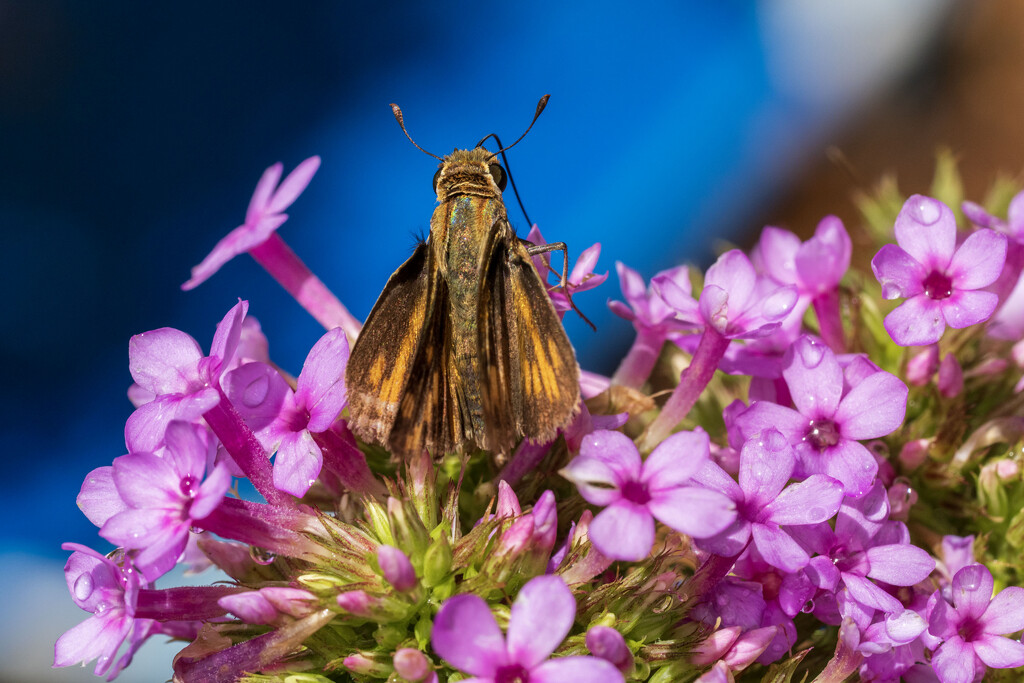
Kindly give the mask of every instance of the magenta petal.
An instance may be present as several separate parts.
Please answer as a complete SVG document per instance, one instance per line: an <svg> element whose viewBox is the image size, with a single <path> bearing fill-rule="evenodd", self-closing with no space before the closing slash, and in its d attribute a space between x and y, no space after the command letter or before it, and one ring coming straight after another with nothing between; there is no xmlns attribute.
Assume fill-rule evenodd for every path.
<svg viewBox="0 0 1024 683"><path fill-rule="evenodd" d="M894 341L901 346L922 346L935 343L942 337L946 323L940 304L921 293L909 299L888 314L884 320L884 326Z"/></svg>
<svg viewBox="0 0 1024 683"><path fill-rule="evenodd" d="M809 458L804 457L804 465L807 472L817 471L814 466L823 466L823 473L841 482L848 496L859 497L870 490L878 470L878 463L867 448L858 442L844 439L824 453L810 457L810 460L817 459L819 463L809 462Z"/></svg>
<svg viewBox="0 0 1024 683"><path fill-rule="evenodd" d="M335 420L346 404L347 397L344 379L349 353L348 341L343 329L339 327L329 331L318 340L309 353L297 381L296 398L298 403L305 406L311 415L307 427L311 432L318 433L326 430Z"/></svg>
<svg viewBox="0 0 1024 683"><path fill-rule="evenodd" d="M736 505L734 501L717 491L695 487L678 487L655 492L646 507L659 521L676 530L696 538L703 538L717 534L732 524L736 517Z"/></svg>
<svg viewBox="0 0 1024 683"><path fill-rule="evenodd" d="M800 413L811 419L832 417L839 404L843 386L842 370L837 361L834 353L822 343L805 335L794 342L787 357L788 361L782 372L790 391L795 406Z"/></svg>
<svg viewBox="0 0 1024 683"><path fill-rule="evenodd" d="M809 477L805 480L788 487L763 509L764 519L779 525L804 525L821 523L833 517L839 509L843 499L844 487L839 481L823 475L817 474Z"/></svg>
<svg viewBox="0 0 1024 683"><path fill-rule="evenodd" d="M834 416L843 437L858 440L878 438L892 433L903 423L909 391L907 386L897 377L885 371L879 371L864 379L854 387L849 392L842 400Z"/></svg>
<svg viewBox="0 0 1024 683"><path fill-rule="evenodd" d="M880 610L886 613L900 613L904 608L900 601L868 579L860 576L848 573L843 573L843 582L851 597L862 605Z"/></svg>
<svg viewBox="0 0 1024 683"><path fill-rule="evenodd" d="M172 328L163 328L133 336L129 343L129 368L134 381L140 386L158 395L181 393L187 392L198 379L198 365L203 356L200 346L190 335Z"/></svg>
<svg viewBox="0 0 1024 683"><path fill-rule="evenodd" d="M646 508L624 500L619 500L597 514L590 524L588 534L595 547L605 556L614 559L633 561L640 561L648 555L654 543L655 531L654 521L650 513Z"/></svg>
<svg viewBox="0 0 1024 683"><path fill-rule="evenodd" d="M597 430L585 436L581 443L580 452L581 456L594 458L606 464L616 475L622 481L639 480L642 469L642 460L634 442L628 437L620 432L605 430Z"/></svg>
<svg viewBox="0 0 1024 683"><path fill-rule="evenodd" d="M321 450L307 429L296 432L291 432L285 435L281 442L274 462L273 473L274 486L279 490L300 497L304 495L312 485L321 470L323 461Z"/></svg>
<svg viewBox="0 0 1024 683"><path fill-rule="evenodd" d="M616 270L619 278L621 291L629 304L634 307L643 302L646 296L646 285L642 276L636 271L621 262L616 262Z"/></svg>
<svg viewBox="0 0 1024 683"><path fill-rule="evenodd" d="M289 401L292 391L287 382L275 368L262 362L251 362L243 364L226 374L221 382L226 395L245 422L259 437L265 448L273 448L275 439L266 439L262 432L272 425L286 407L294 405L294 401Z"/></svg>
<svg viewBox="0 0 1024 683"><path fill-rule="evenodd" d="M936 562L926 551L913 545L897 544L875 546L869 548L866 553L870 568L867 573L869 577L896 586L911 586L925 579L934 570Z"/></svg>
<svg viewBox="0 0 1024 683"><path fill-rule="evenodd" d="M960 290L951 297L940 302L941 313L946 323L955 329L962 329L988 320L998 305L998 295L992 292L986 291Z"/></svg>
<svg viewBox="0 0 1024 683"><path fill-rule="evenodd" d="M219 463L200 486L198 491L193 500L189 512L190 519L201 520L210 514L220 503L231 486L232 478L230 470L224 463Z"/></svg>
<svg viewBox="0 0 1024 683"><path fill-rule="evenodd" d="M975 654L988 666L992 668L1015 668L1024 665L1024 645L1020 641L998 636L988 634L972 643Z"/></svg>
<svg viewBox="0 0 1024 683"><path fill-rule="evenodd" d="M764 559L768 564L788 572L794 572L806 566L810 558L806 551L787 534L776 525L770 524L753 524L751 530L754 543Z"/></svg>
<svg viewBox="0 0 1024 683"><path fill-rule="evenodd" d="M96 526L101 527L111 516L128 509L117 490L113 478L113 466L104 466L94 470L86 476L76 501L85 516Z"/></svg>
<svg viewBox="0 0 1024 683"><path fill-rule="evenodd" d="M564 468L559 472L562 476L576 485L582 497L588 502L594 505L603 506L609 505L621 498L621 488L623 481L606 463L596 458L581 455L576 457Z"/></svg>
<svg viewBox="0 0 1024 683"><path fill-rule="evenodd" d="M246 212L246 224L254 224L261 215L267 213L266 209L283 172L283 164L279 162L267 168L261 176L254 191Z"/></svg>
<svg viewBox="0 0 1024 683"><path fill-rule="evenodd" d="M237 304L231 308L217 326L215 335L211 344L210 357L218 360L213 370L214 377L219 377L221 370L229 364L233 357L241 335L243 321L248 309L248 301L239 300Z"/></svg>
<svg viewBox="0 0 1024 683"><path fill-rule="evenodd" d="M312 156L302 162L283 180L266 207L265 213L272 214L280 213L293 203L309 184L313 176L318 169L321 161L319 156Z"/></svg>
<svg viewBox="0 0 1024 683"><path fill-rule="evenodd" d="M1010 586L999 592L991 602L981 617L986 632L993 634L1005 634L1017 632L1024 628L1024 588L1014 586Z"/></svg>
<svg viewBox="0 0 1024 683"><path fill-rule="evenodd" d="M836 287L849 267L852 253L852 242L842 222L838 217L829 215L822 219L816 228L814 237L802 245L797 252L795 259L795 265L805 289L817 293Z"/></svg>
<svg viewBox="0 0 1024 683"><path fill-rule="evenodd" d="M994 582L991 572L982 564L971 564L963 568L954 575L951 590L953 604L961 618L979 618L989 606L992 596Z"/></svg>
<svg viewBox="0 0 1024 683"><path fill-rule="evenodd" d="M431 641L435 652L456 669L481 677L492 677L498 668L508 663L504 638L486 602L476 594L462 594L451 597L444 602L434 620L431 635Z"/></svg>
<svg viewBox="0 0 1024 683"><path fill-rule="evenodd" d="M740 250L734 249L723 253L713 265L708 268L705 279L705 287L710 286L718 287L728 292L729 299L734 309L741 311L746 308L754 289L757 276L752 264L746 254Z"/></svg>
<svg viewBox="0 0 1024 683"><path fill-rule="evenodd" d="M900 613L889 616L885 621L885 633L893 640L898 643L909 643L927 629L927 621L913 610L907 609Z"/></svg>
<svg viewBox="0 0 1024 683"><path fill-rule="evenodd" d="M745 519L737 518L731 525L717 534L697 540L697 545L703 550L724 557L729 557L737 555L742 551L749 541L751 533L751 524Z"/></svg>
<svg viewBox="0 0 1024 683"><path fill-rule="evenodd" d="M766 274L773 280L780 284L793 284L797 282L797 276L795 262L795 257L801 244L800 238L790 231L771 226L765 226L762 231L757 244L751 255L751 260L757 270Z"/></svg>
<svg viewBox="0 0 1024 683"><path fill-rule="evenodd" d="M125 441L129 451L155 451L162 445L168 423L173 420L195 421L220 402L220 394L214 388L206 388L192 394L160 396L154 400L139 407L129 416L125 426Z"/></svg>
<svg viewBox="0 0 1024 683"><path fill-rule="evenodd" d="M739 483L749 504L761 507L777 497L791 476L795 465L795 457L792 448L781 433L774 429L770 428L749 439L743 445L740 457Z"/></svg>
<svg viewBox="0 0 1024 683"><path fill-rule="evenodd" d="M956 237L956 220L950 208L940 201L920 195L914 195L907 199L896 220L894 230L897 241L914 259L929 269L944 269L949 263L954 253Z"/></svg>
<svg viewBox="0 0 1024 683"><path fill-rule="evenodd" d="M957 249L947 270L947 274L952 278L954 288L964 290L972 290L985 287L995 282L1001 273L1005 262L1007 246L1007 237L992 230L983 229L970 234Z"/></svg>
<svg viewBox="0 0 1024 683"><path fill-rule="evenodd" d="M124 616L122 611L119 619L112 612L102 616L93 616L66 631L57 641L54 650L54 666L63 667L100 658L93 672L98 676L104 675L113 663L118 649L132 628L133 620Z"/></svg>
<svg viewBox="0 0 1024 683"><path fill-rule="evenodd" d="M622 673L612 664L606 660L589 656L570 656L549 660L529 671L529 683L564 683L568 681L585 681L589 683L622 683L624 679Z"/></svg>
<svg viewBox="0 0 1024 683"><path fill-rule="evenodd" d="M681 287L677 281L666 275L659 275L652 279L652 288L663 301L680 314L682 319L692 323L697 323L700 319L698 301L693 298L688 288Z"/></svg>
<svg viewBox="0 0 1024 683"><path fill-rule="evenodd" d="M925 268L908 253L896 245L888 244L882 247L873 258L871 262L872 271L882 287L882 295L884 299L889 300L900 298L908 298L923 293L923 282L928 274Z"/></svg>
<svg viewBox="0 0 1024 683"><path fill-rule="evenodd" d="M122 499L131 507L144 508L174 506L182 499L179 487L180 477L167 460L150 453L134 453L116 458L113 462L113 480Z"/></svg>
<svg viewBox="0 0 1024 683"><path fill-rule="evenodd" d="M791 444L801 440L807 431L809 424L808 418L795 410L781 405L765 401L757 401L752 406L737 417L736 424L744 440L748 440L769 429L777 429L787 436Z"/></svg>
<svg viewBox="0 0 1024 683"><path fill-rule="evenodd" d="M198 480L202 477L208 460L212 460L214 454L208 446L207 441L200 434L205 432L205 428L186 421L175 420L169 423L165 435L165 442L167 450L163 458L172 468L176 479L180 480L188 477Z"/></svg>
<svg viewBox="0 0 1024 683"><path fill-rule="evenodd" d="M650 491L678 486L690 479L710 458L709 437L703 429L698 428L693 431L682 431L671 435L656 447L643 463L640 481L648 486Z"/></svg>
<svg viewBox="0 0 1024 683"><path fill-rule="evenodd" d="M931 662L933 668L939 675L942 683L972 683L975 678L975 656L973 648L965 642L961 636L956 635L943 642L933 655Z"/></svg>
<svg viewBox="0 0 1024 683"><path fill-rule="evenodd" d="M513 604L507 632L507 650L510 661L530 669L547 659L562 642L572 627L576 611L576 600L560 576L553 575L535 577L521 589Z"/></svg>

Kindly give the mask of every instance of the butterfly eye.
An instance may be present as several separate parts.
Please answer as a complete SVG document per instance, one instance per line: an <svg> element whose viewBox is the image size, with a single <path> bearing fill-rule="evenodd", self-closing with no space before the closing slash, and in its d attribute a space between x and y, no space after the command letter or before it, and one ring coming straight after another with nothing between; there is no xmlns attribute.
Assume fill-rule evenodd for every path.
<svg viewBox="0 0 1024 683"><path fill-rule="evenodd" d="M506 184L506 176L501 166L497 164L489 164L489 171L495 183L498 187L500 191L504 191Z"/></svg>
<svg viewBox="0 0 1024 683"><path fill-rule="evenodd" d="M433 177L433 187L435 194L437 193L439 180L441 175L442 169L439 168L435 173Z"/></svg>

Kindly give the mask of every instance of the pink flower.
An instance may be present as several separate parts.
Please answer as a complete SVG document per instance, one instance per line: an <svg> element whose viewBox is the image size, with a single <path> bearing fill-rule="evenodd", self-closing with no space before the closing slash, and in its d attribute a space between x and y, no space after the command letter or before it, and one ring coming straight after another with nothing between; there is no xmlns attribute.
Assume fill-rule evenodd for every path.
<svg viewBox="0 0 1024 683"><path fill-rule="evenodd" d="M277 163L266 169L256 187L246 213L245 222L232 231L220 241L201 263L192 269L192 278L182 285L183 290L193 289L210 277L223 265L233 257L246 252L261 244L288 219L288 215L281 213L295 201L308 185L320 164L320 156L313 156L302 162L278 185L284 165Z"/></svg>
<svg viewBox="0 0 1024 683"><path fill-rule="evenodd" d="M939 592L934 595L936 602L930 614L928 631L933 635L945 639L932 656L932 666L942 683L971 683L986 666L993 668L1012 668L1024 666L1024 645L1019 640L1007 638L1002 635L1020 631L1024 626L1024 588L1012 586L1004 589L992 599L994 583L991 573L985 565L971 564L960 569L953 578L952 591L952 604L941 598Z"/></svg>
<svg viewBox="0 0 1024 683"><path fill-rule="evenodd" d="M906 298L905 302L887 315L884 324L892 339L901 346L935 344L942 336L946 326L960 329L989 320L998 303L998 295L982 289L996 281L1002 271L1007 252L1007 237L989 229L982 229L970 234L960 247L956 247L956 223L952 211L941 201L915 194L907 200L896 220L895 232L898 245L884 245L872 260L872 269L881 285L884 299Z"/></svg>
<svg viewBox="0 0 1024 683"><path fill-rule="evenodd" d="M598 430L584 438L580 453L560 474L576 484L582 496L593 505L606 506L590 524L589 535L596 548L608 558L636 561L642 560L650 552L655 536L655 518L673 529L697 538L714 535L730 525L736 517L735 505L723 494L695 485L691 478L709 458L709 437L703 430L679 432L666 439L643 462L633 441L620 432Z"/></svg>
<svg viewBox="0 0 1024 683"><path fill-rule="evenodd" d="M586 681L590 683L611 683L625 680L619 670L609 661L597 657L575 656L548 659L570 631L575 620L576 602L570 590L559 576L539 576L528 582L520 591L511 609L507 637L503 635L486 602L476 594L459 594L445 601L434 620L431 640L434 650L452 667L472 675L477 683L502 683L527 680L531 683L554 683L564 681Z"/></svg>
<svg viewBox="0 0 1024 683"><path fill-rule="evenodd" d="M348 341L342 328L334 328L323 336L310 350L293 391L277 370L263 363L248 363L229 373L224 380L225 392L265 448L277 451L273 474L275 488L302 497L319 474L323 464L323 454L313 435L328 431L347 403L344 375L349 353Z"/></svg>

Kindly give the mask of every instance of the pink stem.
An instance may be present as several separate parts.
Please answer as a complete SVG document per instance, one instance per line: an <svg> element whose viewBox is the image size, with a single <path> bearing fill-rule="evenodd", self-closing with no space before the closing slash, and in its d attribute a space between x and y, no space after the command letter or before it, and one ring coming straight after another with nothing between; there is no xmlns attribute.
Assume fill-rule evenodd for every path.
<svg viewBox="0 0 1024 683"><path fill-rule="evenodd" d="M529 472L535 469L549 451L552 442L536 443L523 440L499 474L499 479L507 482L510 486L514 486Z"/></svg>
<svg viewBox="0 0 1024 683"><path fill-rule="evenodd" d="M262 266L327 330L340 326L349 338L350 343L354 341L361 328L361 324L298 257L275 231L266 241L250 250L252 257Z"/></svg>
<svg viewBox="0 0 1024 683"><path fill-rule="evenodd" d="M846 352L839 302L838 289L834 288L817 296L813 299L812 304L819 322L819 330L823 340L838 355Z"/></svg>
<svg viewBox="0 0 1024 683"><path fill-rule="evenodd" d="M683 372L679 383L658 415L641 437L640 450L648 452L669 435L672 431L688 414L699 397L710 381L731 340L723 336L711 327L706 327L689 366Z"/></svg>
<svg viewBox="0 0 1024 683"><path fill-rule="evenodd" d="M217 601L222 597L247 590L239 586L187 586L165 589L141 589L139 593L134 615L138 619L153 619L159 621L203 621L225 615L228 611L218 605Z"/></svg>
<svg viewBox="0 0 1024 683"><path fill-rule="evenodd" d="M641 328L637 332L635 341L618 368L612 378L612 384L624 385L634 388L640 388L650 375L659 356L666 337L663 333Z"/></svg>
<svg viewBox="0 0 1024 683"><path fill-rule="evenodd" d="M224 538L236 540L277 555L309 559L329 554L326 549L308 538L309 533L324 535L323 527L315 516L295 508L288 508L230 498L225 498L216 509L203 519L194 521L195 526Z"/></svg>
<svg viewBox="0 0 1024 683"><path fill-rule="evenodd" d="M241 470L254 486L268 502L279 505L290 504L290 497L276 488L273 483L272 470L267 452L220 388L221 399L217 406L206 412L203 417Z"/></svg>

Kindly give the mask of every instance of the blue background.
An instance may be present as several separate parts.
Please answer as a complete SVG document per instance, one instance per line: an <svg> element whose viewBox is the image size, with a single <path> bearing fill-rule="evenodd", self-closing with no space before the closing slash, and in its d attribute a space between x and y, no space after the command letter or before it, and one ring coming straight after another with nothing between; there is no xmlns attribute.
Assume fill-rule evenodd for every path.
<svg viewBox="0 0 1024 683"><path fill-rule="evenodd" d="M620 297L614 263L624 261L646 276L683 261L709 262L716 242L761 228L756 220L825 136L872 91L861 82L837 83L834 73L781 81L773 50L793 43L774 4L733 1L654 3L641 12L611 1L561 7L556 3L181 3L158 8L123 2L93 3L41 0L32 3L0 2L0 249L4 257L2 441L7 453L0 548L8 557L52 559L56 599L70 604L59 578L63 540L109 548L74 505L84 475L124 452L123 424L129 413L127 347L130 335L166 325L186 330L207 350L217 322L240 296L267 332L274 361L296 374L308 349L324 331L248 257L237 258L195 292L178 287L221 236L241 222L253 187L265 167L283 160L287 173L304 158L319 153L324 162L280 233L358 318L364 318L391 272L411 253L416 234L426 232L435 201L430 184L437 163L408 144L387 104L399 102L414 140L437 155L468 146L492 131L510 143L526 128L542 93L553 97L532 131L509 155L522 200L548 240L568 242L573 256L596 241L604 245L598 271L611 271L609 282L576 301L598 327L596 334L571 315L565 320L583 367L610 374L631 340L632 327L608 313L605 301ZM508 193L509 215L523 237L529 229ZM871 71L869 83L884 83L896 69ZM816 76L836 93L813 98Z"/></svg>

